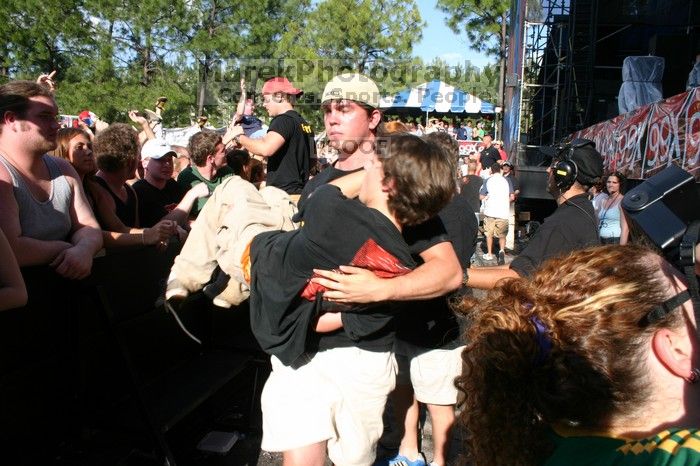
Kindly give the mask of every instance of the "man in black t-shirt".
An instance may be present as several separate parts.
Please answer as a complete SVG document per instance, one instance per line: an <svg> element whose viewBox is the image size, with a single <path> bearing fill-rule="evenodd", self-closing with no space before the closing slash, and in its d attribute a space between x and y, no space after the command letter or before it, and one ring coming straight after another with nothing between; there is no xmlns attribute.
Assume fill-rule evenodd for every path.
<svg viewBox="0 0 700 466"><path fill-rule="evenodd" d="M566 147L555 159L548 171L548 191L557 200L558 208L542 225L528 243L525 249L508 265L474 268L470 268L467 285L473 288L491 289L501 279L529 276L547 259L601 243L598 234L598 222L592 205L587 196L588 188L601 179L603 168L603 160L592 141L579 140L578 144Z"/></svg>
<svg viewBox="0 0 700 466"><path fill-rule="evenodd" d="M286 77L274 77L265 82L262 89L263 105L273 119L265 136L259 139L254 139L244 134L244 127L237 125L231 127L224 138L224 143L232 141L250 152L267 158L267 174L266 185L276 187L292 195L300 194L309 177L310 160L315 154L314 134L310 125L293 108L296 98L304 92L294 87Z"/></svg>
<svg viewBox="0 0 700 466"><path fill-rule="evenodd" d="M339 419L321 423L308 418L300 425L297 416L290 420L299 432L293 439L286 439L290 426L281 431L265 424L270 438L276 436L281 444L275 447L285 451L285 458L303 458L300 464L322 464L327 446L330 459L343 454L337 446L347 445L347 452L362 458L352 463L340 460L338 464L372 464L374 447L382 431L381 415L386 397L374 389L371 397L365 390L358 390L363 380L370 380L372 388L390 376L392 387L394 372L391 353L387 351L382 334L362 336L359 340L343 327L332 333L315 335L315 347L319 351L312 357L332 361L343 377L357 377L352 386L346 387L341 379L317 397L314 411L327 408L328 399L337 397L336 385L342 387L342 405L359 406L363 412L350 417L358 423L341 435L326 430L347 425ZM324 296L343 303L379 303L380 308L389 305L383 301L420 299L440 296L457 288L461 281L461 268L451 244L447 240L444 227L440 221L432 219L422 224L420 233L409 234L406 227L403 235L413 255L418 255L426 262L408 273L391 278L381 278L365 268L341 265L342 274L336 270L316 270L318 276L311 282L325 287ZM379 108L379 91L375 83L364 75L348 73L334 77L325 87L322 98L325 128L331 145L339 151L339 158L334 167L324 170L307 183L299 203L300 211L304 211L310 194L318 187L332 180L363 175L359 171L375 157L377 146L385 143L377 137L377 128L381 120ZM274 402L289 405L289 393L273 395L263 394L263 402L271 405L267 412L275 412ZM333 354L353 351L356 357L346 363L334 359ZM298 437L303 433L308 438L315 437L314 443L306 443ZM314 374L309 374L310 378L304 385L315 383ZM356 197L358 192L347 192L347 197ZM347 341L358 341L353 346L347 347ZM335 228L342 229L344 224L339 221ZM294 390L296 386L290 385L287 391ZM308 364L298 368L304 371ZM290 370L273 366L277 370ZM331 380L325 375L322 380Z"/></svg>
<svg viewBox="0 0 700 466"><path fill-rule="evenodd" d="M483 139L483 148L481 152L480 158L480 162L482 167L482 172L485 170L490 170L491 166L501 160L500 154L496 148L492 144L492 135L486 135Z"/></svg>
<svg viewBox="0 0 700 466"><path fill-rule="evenodd" d="M467 164L467 174L461 178L461 183L460 192L457 196L464 198L469 207L471 213L475 213L477 217L481 207L480 192L484 180L480 176L476 175L477 163L470 159Z"/></svg>
<svg viewBox="0 0 700 466"><path fill-rule="evenodd" d="M389 279L381 279L358 268L341 266L339 271L318 271L320 276L313 280L327 288L326 298L343 302L365 303L395 300L405 301L438 297L458 288L461 283L462 271L453 247L449 241L442 221L435 217L420 225L420 234L412 235L404 231L404 238L408 243L414 255L420 256L424 263L409 274ZM362 169L364 165L375 153L376 144L383 144L382 136L376 134L381 120L379 89L372 80L360 74L347 73L335 77L326 85L322 98L325 128L331 146L340 152L335 166L325 169L307 183L299 201L300 210L306 198L315 188L332 180Z"/></svg>
<svg viewBox="0 0 700 466"><path fill-rule="evenodd" d="M198 198L209 195L209 188L203 184L197 185L188 190L184 189L172 178L173 170L173 158L177 155L170 145L163 139L151 139L144 144L141 150L141 162L144 168L144 178L134 183L133 188L137 195L139 206L138 210L141 227L151 227L162 220L175 220L180 227L188 228L188 217L193 205ZM181 240L185 236L180 232Z"/></svg>

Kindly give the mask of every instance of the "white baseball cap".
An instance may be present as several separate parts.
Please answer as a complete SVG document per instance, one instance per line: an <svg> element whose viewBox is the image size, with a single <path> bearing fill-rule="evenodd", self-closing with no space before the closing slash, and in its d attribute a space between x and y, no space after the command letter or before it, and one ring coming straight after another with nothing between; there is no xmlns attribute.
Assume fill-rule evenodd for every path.
<svg viewBox="0 0 700 466"><path fill-rule="evenodd" d="M143 161L150 158L159 159L167 155L172 155L177 157L177 154L172 148L165 140L161 139L150 139L143 144L141 151L141 157Z"/></svg>

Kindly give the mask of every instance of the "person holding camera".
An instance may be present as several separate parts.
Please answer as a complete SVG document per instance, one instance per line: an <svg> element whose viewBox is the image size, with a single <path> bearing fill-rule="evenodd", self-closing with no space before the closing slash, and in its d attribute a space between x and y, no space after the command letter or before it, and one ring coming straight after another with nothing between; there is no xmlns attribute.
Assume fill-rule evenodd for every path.
<svg viewBox="0 0 700 466"><path fill-rule="evenodd" d="M532 277L503 281L478 304L465 300L461 306L473 320L466 336L467 346L463 354L464 371L456 383L465 397L460 420L466 429L468 459L473 466L508 465L515 466L700 465L700 352L694 308L685 278L660 256L635 244L622 248L610 245L581 250L545 263Z"/></svg>

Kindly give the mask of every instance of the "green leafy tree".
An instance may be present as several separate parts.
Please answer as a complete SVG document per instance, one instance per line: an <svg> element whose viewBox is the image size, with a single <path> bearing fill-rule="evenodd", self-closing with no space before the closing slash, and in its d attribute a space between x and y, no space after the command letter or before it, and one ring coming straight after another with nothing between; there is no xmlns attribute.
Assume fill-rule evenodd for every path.
<svg viewBox="0 0 700 466"><path fill-rule="evenodd" d="M292 61L297 61L297 81L305 92L305 97L298 106L305 117L317 127L321 124L317 101L326 83L334 76L343 72L360 72L368 75L376 81L382 94L390 94L404 88L411 80L412 73L411 68L420 68L412 54L413 43L420 40L424 24L415 1L381 0L326 0L317 4L315 9L295 24L291 25L281 38L278 56L293 57L284 61L285 65Z"/></svg>
<svg viewBox="0 0 700 466"><path fill-rule="evenodd" d="M437 7L449 15L448 26L457 34L465 33L473 49L498 58L500 66L499 75L499 87L498 98L493 102L501 106L504 87L505 71L505 62L507 50L508 25L510 0L438 0Z"/></svg>
<svg viewBox="0 0 700 466"><path fill-rule="evenodd" d="M175 23L185 9L185 5L183 1L161 0L125 0L114 9L115 21L109 23L109 39L118 52L113 56L125 67L130 68L133 73L140 76L140 80L143 85L148 85L157 73L161 72L167 56L177 50L172 41L173 36L171 32Z"/></svg>
<svg viewBox="0 0 700 466"><path fill-rule="evenodd" d="M243 21L240 15L240 2L231 0L192 0L188 5L178 24L175 25L175 36L186 56L194 60L198 68L197 114L203 114L205 104L213 105L217 103L212 99L208 87L215 78L215 73L217 68L225 58L237 55L241 50L241 31L243 27Z"/></svg>
<svg viewBox="0 0 700 466"><path fill-rule="evenodd" d="M509 16L510 0L438 0L437 6L448 15L447 25L457 34L465 33L472 49L497 57L501 56L501 40L502 26Z"/></svg>
<svg viewBox="0 0 700 466"><path fill-rule="evenodd" d="M464 89L483 100L489 102L494 103L498 102L499 70L497 65L487 65L482 69L471 70L467 75L467 79L465 80Z"/></svg>
<svg viewBox="0 0 700 466"><path fill-rule="evenodd" d="M300 36L299 47L315 50L319 58L339 60L349 68L358 72L367 72L375 62L382 61L388 62L410 60L413 42L420 40L424 24L415 1L381 0L327 0L318 4L317 9L309 15L305 36Z"/></svg>
<svg viewBox="0 0 700 466"><path fill-rule="evenodd" d="M237 82L240 77L239 68L243 65L252 68L275 56L280 40L289 24L293 24L296 18L305 13L310 4L310 0L192 0L187 2L188 8L175 28L175 40L182 45L182 50L187 57L194 60L198 68L197 113L203 113L205 105L210 107L208 113L218 113L224 119L236 103L231 101L223 102L219 93L222 83L230 90L237 90ZM255 78L251 85L256 85Z"/></svg>
<svg viewBox="0 0 700 466"><path fill-rule="evenodd" d="M2 40L0 47L0 73L5 79L14 78L32 78L40 74L56 70L59 77L73 62L76 57L86 56L94 45L94 40L84 31L90 28L89 18L84 13L82 0L68 0L60 2L48 2L41 0L4 0L0 13L0 36Z"/></svg>

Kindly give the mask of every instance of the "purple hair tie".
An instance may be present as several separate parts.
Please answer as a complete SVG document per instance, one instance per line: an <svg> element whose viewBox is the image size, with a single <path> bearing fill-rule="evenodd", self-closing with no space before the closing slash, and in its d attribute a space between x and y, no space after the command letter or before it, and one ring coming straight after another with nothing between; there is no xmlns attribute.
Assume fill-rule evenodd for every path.
<svg viewBox="0 0 700 466"><path fill-rule="evenodd" d="M552 346L552 342L548 334L549 329L547 327L537 316L533 315L529 318L535 327L536 333L536 340L538 347L538 353L533 362L534 367L540 367L548 358L551 352Z"/></svg>

